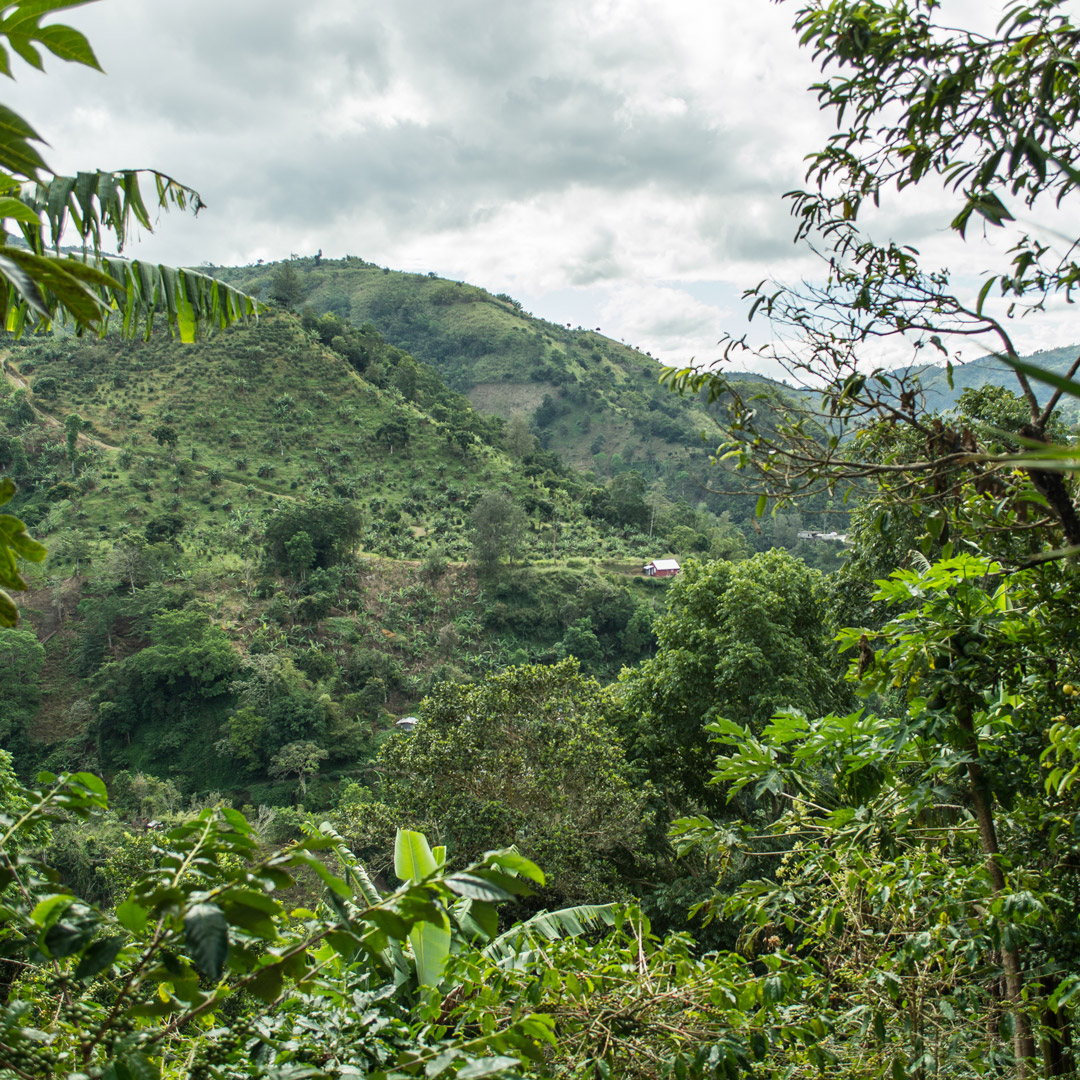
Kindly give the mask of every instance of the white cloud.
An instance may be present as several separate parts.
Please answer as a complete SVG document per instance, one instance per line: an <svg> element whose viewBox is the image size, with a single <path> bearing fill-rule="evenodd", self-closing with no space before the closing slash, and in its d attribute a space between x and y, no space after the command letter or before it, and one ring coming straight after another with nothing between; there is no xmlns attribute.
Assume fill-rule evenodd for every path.
<svg viewBox="0 0 1080 1080"><path fill-rule="evenodd" d="M142 253L165 261L229 263L323 249L328 257L350 253L404 269L430 270L513 293L539 314L560 320L564 309L593 313L576 319L672 359L709 354L725 327L742 327L737 292L765 277L795 278L818 270L791 242L793 228L780 195L801 182L804 154L825 140L829 123L805 89L817 72L790 30L791 7L738 0L529 0L495 5L474 0L310 0L188 0L182 8L144 0L109 0L66 15L90 35L109 77L51 61L47 78L25 69L6 101L27 115L54 144L47 157L57 168L154 166L198 187L210 208L197 222L167 219ZM920 194L882 213L880 228L955 259L955 246L944 242L940 197ZM715 282L715 297L694 290Z"/></svg>

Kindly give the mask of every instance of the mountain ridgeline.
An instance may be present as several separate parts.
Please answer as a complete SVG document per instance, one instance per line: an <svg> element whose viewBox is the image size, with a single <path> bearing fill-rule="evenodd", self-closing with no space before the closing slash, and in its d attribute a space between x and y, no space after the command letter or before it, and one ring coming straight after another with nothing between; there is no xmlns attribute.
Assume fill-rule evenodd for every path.
<svg viewBox="0 0 1080 1080"><path fill-rule="evenodd" d="M755 500L731 495L747 486L737 474L726 474L721 482L709 458L717 438L712 409L696 398L675 396L658 382L664 369L657 359L606 337L597 329L572 328L535 318L511 297L435 276L392 271L353 257L335 261L299 258L273 265L212 269L215 275L258 296L322 315L327 314L375 329L387 341L434 368L449 387L465 395L479 412L525 423L544 449L556 449L564 463L606 479L634 469L668 499L684 499L744 523L752 514ZM764 378L745 377L764 396L783 393L785 388Z"/></svg>

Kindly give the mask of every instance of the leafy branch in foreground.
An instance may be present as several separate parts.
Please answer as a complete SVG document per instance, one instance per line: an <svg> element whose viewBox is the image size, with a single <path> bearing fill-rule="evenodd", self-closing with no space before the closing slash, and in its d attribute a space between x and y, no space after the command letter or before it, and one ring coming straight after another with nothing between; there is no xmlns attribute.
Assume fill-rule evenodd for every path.
<svg viewBox="0 0 1080 1080"><path fill-rule="evenodd" d="M70 178L53 173L36 147L45 140L24 118L0 104L0 276L7 288L0 292L0 316L6 329L20 334L28 324L44 330L56 319L73 322L77 330L91 329L104 333L113 312L120 313L124 333L150 332L155 312L163 309L168 326L185 341L193 341L201 328L223 327L258 314L258 305L250 297L195 271L102 257L103 235L111 234L121 252L135 225L150 232L154 224L141 186L144 176L152 179L158 210L192 208L196 214L205 205L196 191L155 170L87 171ZM82 5L86 0L15 0L0 12L0 72L14 79L7 46L33 67L43 71L41 47L63 60L102 70L86 37L69 25L41 25L45 16ZM69 222L82 242L83 255L61 256L59 246ZM9 243L8 223L14 224L25 247Z"/></svg>
<svg viewBox="0 0 1080 1080"><path fill-rule="evenodd" d="M268 1076L287 1063L321 1077L361 1073L372 1078L450 1074L480 1077L537 1056L551 1035L544 1017L512 1017L477 1032L448 1036L398 994L386 958L423 928L495 926L494 904L544 882L540 869L514 852L492 853L456 875L434 870L382 897L365 888L355 871L339 877L322 858L337 853L346 867L352 861L330 829L267 855L260 852L253 831L241 814L228 808L210 809L160 836L153 865L140 876L116 911L103 911L61 887L36 850L49 824L99 813L107 806L104 784L89 773L59 776L42 774L37 788L6 791L0 821L0 970L10 990L0 1017L0 1070L21 1079L81 1074L119 1080L179 1075L230 1077ZM324 897L312 908L287 906L283 897L322 884Z"/></svg>
<svg viewBox="0 0 1080 1080"><path fill-rule="evenodd" d="M984 494L1015 506L1035 495L1046 507L1051 545L1058 531L1070 549L1080 545L1080 520L1059 451L1049 433L1063 390L1059 387L1041 400L1032 383L1040 378L1021 363L1008 324L1017 314L1038 314L1051 299L1069 299L1080 282L1079 240L1071 234L1049 243L1019 228L1017 203L1058 213L1080 183L1080 78L1072 61L1080 31L1059 0L1012 4L992 33L943 24L937 0L902 5L804 0L795 16L795 30L821 66L822 78L813 88L823 109L834 113L836 126L826 145L810 155L805 188L788 194L799 240L820 257L820 275L800 285L760 285L746 292L751 315L770 319L772 344L755 350L746 336L724 340L724 361L749 353L779 364L799 390L797 402L782 407L777 421L719 371L687 369L667 376L673 387L731 400L731 420L716 456L757 472L764 496L790 502L823 487L848 497L884 485L893 504L943 506L969 480ZM944 269L925 270L917 250L900 242L873 239L865 211L928 180L940 180L960 204L946 220L961 241L974 220L988 229L1013 230L1007 265L987 266L981 287L969 298ZM1010 363L1028 415L1019 434L1031 448L1024 458L996 452L966 424L925 415L920 378L927 353L944 359L950 384L956 348L974 342ZM1019 486L1009 479L1016 466L1027 476ZM881 428L905 432L896 439L879 437ZM1080 370L1079 357L1065 380Z"/></svg>
<svg viewBox="0 0 1080 1080"><path fill-rule="evenodd" d="M87 171L70 178L53 173L37 148L45 141L24 118L0 103L0 325L19 336L28 328L46 331L57 321L102 334L117 320L124 335L150 334L157 313L182 341L193 342L203 330L221 329L258 315L259 305L250 297L200 272L104 255L103 238L110 234L121 252L135 226L152 232L154 223L141 186L144 176L152 179L158 210L191 208L197 213L205 205L196 191L154 170ZM43 70L41 48L66 61L102 70L86 37L71 26L41 23L46 16L82 5L86 0L16 0L0 8L0 73L14 79L9 49L37 70ZM46 550L31 540L21 522L9 516L0 526L0 584L9 589L26 588L16 568L15 557L41 561ZM61 255L60 244L69 222L82 242L82 254ZM18 612L8 593L0 591L0 626L16 624ZM14 491L4 488L6 502Z"/></svg>
<svg viewBox="0 0 1080 1080"><path fill-rule="evenodd" d="M792 710L779 713L759 732L723 719L709 727L723 748L712 781L734 797L745 788L783 807L765 838L740 825L699 817L676 823L680 843L726 857L771 838L781 842L774 875L746 884L735 897L716 895L707 910L722 910L742 922L742 948L753 951L770 941L817 960L833 999L844 1002L829 1045L848 1063L848 1076L874 1075L891 1064L895 1075L920 1076L939 1066L958 1076L984 1075L988 1065L1017 1075L1072 1075L1077 982L1075 830L1080 819L1076 797L1076 636L1075 567L1061 561L1010 574L991 560L962 556L896 572L880 582L875 599L888 608L885 626L842 631L841 646L855 654L849 673L875 708L814 719Z"/></svg>

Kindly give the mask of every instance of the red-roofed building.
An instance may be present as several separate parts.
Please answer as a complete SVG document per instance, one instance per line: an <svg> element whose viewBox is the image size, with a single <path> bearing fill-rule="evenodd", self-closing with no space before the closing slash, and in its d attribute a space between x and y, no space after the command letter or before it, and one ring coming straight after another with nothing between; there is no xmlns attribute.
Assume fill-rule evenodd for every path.
<svg viewBox="0 0 1080 1080"><path fill-rule="evenodd" d="M673 559L664 559L660 560L654 560L643 567L643 572L646 576L655 577L670 577L674 576L680 572L680 566L677 560Z"/></svg>

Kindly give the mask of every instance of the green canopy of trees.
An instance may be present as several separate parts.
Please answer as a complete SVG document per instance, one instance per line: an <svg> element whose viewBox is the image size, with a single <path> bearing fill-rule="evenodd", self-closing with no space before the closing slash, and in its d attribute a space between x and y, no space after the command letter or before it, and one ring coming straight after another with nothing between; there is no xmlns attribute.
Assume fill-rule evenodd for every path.
<svg viewBox="0 0 1080 1080"><path fill-rule="evenodd" d="M598 683L579 674L576 661L566 660L554 665L513 667L473 685L443 683L421 704L422 721L412 733L394 736L381 750L376 763L382 775L381 797L402 822L427 823L426 831L438 837L460 861L493 847L513 843L527 856L544 861L548 883L545 900L557 904L603 900L618 888L619 871L641 854L646 790L632 787L616 733L605 719L606 698Z"/></svg>

